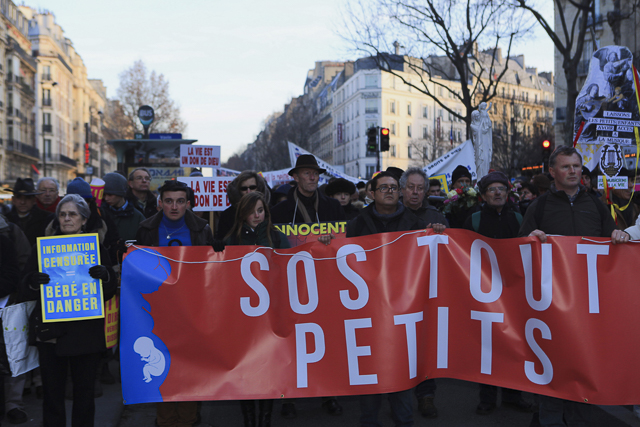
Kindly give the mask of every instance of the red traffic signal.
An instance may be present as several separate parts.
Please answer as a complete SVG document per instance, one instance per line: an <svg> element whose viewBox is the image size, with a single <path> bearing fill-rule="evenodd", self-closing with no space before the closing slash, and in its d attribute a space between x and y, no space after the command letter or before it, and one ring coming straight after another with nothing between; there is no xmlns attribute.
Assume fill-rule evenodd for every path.
<svg viewBox="0 0 640 427"><path fill-rule="evenodd" d="M381 128L380 131L380 151L382 152L389 151L390 144L389 143L390 138L389 137L389 129L387 128Z"/></svg>
<svg viewBox="0 0 640 427"><path fill-rule="evenodd" d="M551 144L549 140L544 140L542 143L542 147L545 149L549 149L551 146Z"/></svg>
<svg viewBox="0 0 640 427"><path fill-rule="evenodd" d="M389 129L387 128L381 128L381 135L384 136L388 136L389 134Z"/></svg>

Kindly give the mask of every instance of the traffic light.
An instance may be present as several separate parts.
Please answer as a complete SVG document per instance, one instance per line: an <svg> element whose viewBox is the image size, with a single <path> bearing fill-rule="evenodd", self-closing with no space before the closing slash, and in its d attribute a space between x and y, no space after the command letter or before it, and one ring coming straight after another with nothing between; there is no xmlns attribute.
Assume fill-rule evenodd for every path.
<svg viewBox="0 0 640 427"><path fill-rule="evenodd" d="M367 134L368 139L367 142L367 151L374 152L378 151L377 150L377 129L374 127L372 127L368 129Z"/></svg>
<svg viewBox="0 0 640 427"><path fill-rule="evenodd" d="M390 148L389 141L389 129L387 128L381 128L380 131L380 151L382 152L389 151L389 146Z"/></svg>
<svg viewBox="0 0 640 427"><path fill-rule="evenodd" d="M545 139L542 143L542 154L543 172L548 172L548 165L552 149L552 145L550 141Z"/></svg>

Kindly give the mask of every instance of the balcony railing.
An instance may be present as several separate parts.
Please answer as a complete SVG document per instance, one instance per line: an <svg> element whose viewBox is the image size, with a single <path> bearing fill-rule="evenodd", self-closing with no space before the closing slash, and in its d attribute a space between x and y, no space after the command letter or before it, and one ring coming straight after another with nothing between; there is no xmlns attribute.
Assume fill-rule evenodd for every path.
<svg viewBox="0 0 640 427"><path fill-rule="evenodd" d="M50 98L44 98L43 101L43 106L51 106L52 104L52 99Z"/></svg>
<svg viewBox="0 0 640 427"><path fill-rule="evenodd" d="M60 153L59 159L60 157L60 162L68 165L73 167L77 167L77 163L76 160L74 160L68 157L61 154Z"/></svg>
<svg viewBox="0 0 640 427"><path fill-rule="evenodd" d="M52 131L52 125L50 124L44 124L43 127L43 132L47 133L51 133Z"/></svg>
<svg viewBox="0 0 640 427"><path fill-rule="evenodd" d="M12 139L8 139L6 147L7 147L7 151L19 152L32 157L39 159L40 155L39 153L39 149Z"/></svg>
<svg viewBox="0 0 640 427"><path fill-rule="evenodd" d="M42 76L42 80L45 81L51 81L52 79L51 74L43 74Z"/></svg>

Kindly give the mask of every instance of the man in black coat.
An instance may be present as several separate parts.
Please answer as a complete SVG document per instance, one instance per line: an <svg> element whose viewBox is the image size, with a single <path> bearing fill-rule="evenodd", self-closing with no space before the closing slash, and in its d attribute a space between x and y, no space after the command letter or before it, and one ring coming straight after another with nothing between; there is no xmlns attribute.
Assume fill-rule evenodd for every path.
<svg viewBox="0 0 640 427"><path fill-rule="evenodd" d="M318 165L314 155L303 155L297 158L296 166L289 171L289 175L296 181L297 185L289 191L286 199L274 207L271 212L273 223L313 223L331 221L346 221L346 216L339 202L322 194L318 190L319 175L327 171Z"/></svg>
<svg viewBox="0 0 640 427"><path fill-rule="evenodd" d="M18 178L14 187L11 191L13 192L12 205L11 211L6 216L9 221L19 226L26 236L31 246L35 245L37 237L43 237L47 226L54 216L47 212L40 209L36 206L36 195L41 193L35 190L35 186L31 178L22 179Z"/></svg>
<svg viewBox="0 0 640 427"><path fill-rule="evenodd" d="M126 195L126 199L147 218L151 217L157 213L157 203L156 196L150 190L151 177L148 169L141 167L133 170L129 175L128 180L129 188Z"/></svg>
<svg viewBox="0 0 640 427"><path fill-rule="evenodd" d="M347 237L355 237L387 232L417 230L426 228L426 223L411 212L399 201L399 186L397 177L393 174L385 171L378 174L371 181L371 190L375 201L363 209L360 215L347 224ZM389 401L391 406L392 416L397 425L413 425L413 415L411 399L411 389L388 394ZM360 395L361 416L360 425L378 425L378 414L381 404L382 394Z"/></svg>
<svg viewBox="0 0 640 427"><path fill-rule="evenodd" d="M508 202L509 182L508 178L504 173L497 171L488 174L479 181L478 188L485 202L480 211L474 213L466 219L463 228L476 232L486 237L498 239L517 237L522 218L520 214L514 211ZM475 412L480 415L487 415L494 411L496 407L498 387L490 385L480 384L480 401ZM521 412L533 412L532 404L522 398L521 391L502 388L502 405L511 407Z"/></svg>

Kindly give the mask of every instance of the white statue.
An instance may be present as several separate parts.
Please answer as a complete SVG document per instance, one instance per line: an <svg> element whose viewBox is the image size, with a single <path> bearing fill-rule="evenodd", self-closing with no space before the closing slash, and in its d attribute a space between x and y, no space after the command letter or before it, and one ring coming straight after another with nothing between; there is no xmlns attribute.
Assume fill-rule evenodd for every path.
<svg viewBox="0 0 640 427"><path fill-rule="evenodd" d="M489 171L492 157L492 124L488 113L491 103L487 106L486 102L482 102L477 110L472 112L472 120L470 125L472 133L472 141L474 146L477 178L479 179L486 175Z"/></svg>

